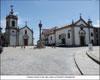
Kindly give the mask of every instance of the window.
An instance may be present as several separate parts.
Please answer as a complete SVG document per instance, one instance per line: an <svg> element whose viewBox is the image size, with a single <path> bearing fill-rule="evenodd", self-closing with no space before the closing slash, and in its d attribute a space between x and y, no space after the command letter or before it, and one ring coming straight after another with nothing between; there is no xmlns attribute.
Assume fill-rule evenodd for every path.
<svg viewBox="0 0 100 80"><path fill-rule="evenodd" d="M52 41L52 36L50 38Z"/></svg>
<svg viewBox="0 0 100 80"><path fill-rule="evenodd" d="M91 36L93 36L93 33L91 33Z"/></svg>
<svg viewBox="0 0 100 80"><path fill-rule="evenodd" d="M70 38L70 33L68 33L68 38Z"/></svg>
<svg viewBox="0 0 100 80"><path fill-rule="evenodd" d="M27 34L27 30L25 30L25 34Z"/></svg>
<svg viewBox="0 0 100 80"><path fill-rule="evenodd" d="M15 32L13 31L12 31L13 33Z"/></svg>
<svg viewBox="0 0 100 80"><path fill-rule="evenodd" d="M83 27L81 27L81 30L83 30Z"/></svg>
<svg viewBox="0 0 100 80"><path fill-rule="evenodd" d="M47 40L48 42L48 37Z"/></svg>
<svg viewBox="0 0 100 80"><path fill-rule="evenodd" d="M15 27L15 21L12 21L12 27Z"/></svg>
<svg viewBox="0 0 100 80"><path fill-rule="evenodd" d="M48 41L48 38L45 38L45 41Z"/></svg>
<svg viewBox="0 0 100 80"><path fill-rule="evenodd" d="M94 44L94 42L95 41L91 40L91 43Z"/></svg>
<svg viewBox="0 0 100 80"><path fill-rule="evenodd" d="M96 29L96 32L98 32L98 29Z"/></svg>
<svg viewBox="0 0 100 80"><path fill-rule="evenodd" d="M96 34L96 38L98 38L98 34Z"/></svg>
<svg viewBox="0 0 100 80"><path fill-rule="evenodd" d="M96 42L97 46L99 43L99 41L97 39Z"/></svg>
<svg viewBox="0 0 100 80"><path fill-rule="evenodd" d="M61 35L59 35L59 39L61 39Z"/></svg>
<svg viewBox="0 0 100 80"><path fill-rule="evenodd" d="M6 25L8 28L9 25L8 24L8 20Z"/></svg>

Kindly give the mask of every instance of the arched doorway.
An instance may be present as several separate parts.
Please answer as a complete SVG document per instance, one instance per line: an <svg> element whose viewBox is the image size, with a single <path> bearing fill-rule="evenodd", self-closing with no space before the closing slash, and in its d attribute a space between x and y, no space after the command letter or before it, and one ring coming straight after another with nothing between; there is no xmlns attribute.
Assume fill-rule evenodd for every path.
<svg viewBox="0 0 100 80"><path fill-rule="evenodd" d="M66 45L66 34L62 33L64 34L61 34L61 43L65 45Z"/></svg>
<svg viewBox="0 0 100 80"><path fill-rule="evenodd" d="M65 39L64 37L61 41L62 44L66 44Z"/></svg>
<svg viewBox="0 0 100 80"><path fill-rule="evenodd" d="M24 46L27 46L28 44L28 37L29 39L28 35L24 35L23 38L24 42Z"/></svg>
<svg viewBox="0 0 100 80"><path fill-rule="evenodd" d="M79 31L80 41L80 46L85 46L85 36L86 32L84 30L80 30L82 31Z"/></svg>
<svg viewBox="0 0 100 80"><path fill-rule="evenodd" d="M24 39L24 45L27 46L28 44L28 39Z"/></svg>
<svg viewBox="0 0 100 80"><path fill-rule="evenodd" d="M84 36L80 36L80 45L83 46L85 45L85 37Z"/></svg>

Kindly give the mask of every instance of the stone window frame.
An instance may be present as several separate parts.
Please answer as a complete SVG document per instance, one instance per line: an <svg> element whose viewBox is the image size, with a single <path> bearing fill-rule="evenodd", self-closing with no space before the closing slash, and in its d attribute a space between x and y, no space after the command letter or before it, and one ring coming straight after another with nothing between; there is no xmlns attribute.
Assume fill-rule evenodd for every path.
<svg viewBox="0 0 100 80"><path fill-rule="evenodd" d="M51 35L50 40L52 40L52 36Z"/></svg>
<svg viewBox="0 0 100 80"><path fill-rule="evenodd" d="M14 33L16 31L11 31Z"/></svg>
<svg viewBox="0 0 100 80"><path fill-rule="evenodd" d="M27 34L27 30L25 30L25 34Z"/></svg>
<svg viewBox="0 0 100 80"><path fill-rule="evenodd" d="M80 27L81 30L83 30L83 27Z"/></svg>
<svg viewBox="0 0 100 80"><path fill-rule="evenodd" d="M98 34L96 34L96 38L98 38Z"/></svg>
<svg viewBox="0 0 100 80"><path fill-rule="evenodd" d="M61 35L59 35L59 41L61 39Z"/></svg>
<svg viewBox="0 0 100 80"><path fill-rule="evenodd" d="M98 45L99 44L99 40L96 40L96 44Z"/></svg>
<svg viewBox="0 0 100 80"><path fill-rule="evenodd" d="M91 34L92 38L94 36L92 32Z"/></svg>
<svg viewBox="0 0 100 80"><path fill-rule="evenodd" d="M68 39L70 39L70 33L68 33Z"/></svg>
<svg viewBox="0 0 100 80"><path fill-rule="evenodd" d="M96 32L98 32L98 29L96 29Z"/></svg>
<svg viewBox="0 0 100 80"><path fill-rule="evenodd" d="M91 40L91 43L94 44L94 40Z"/></svg>
<svg viewBox="0 0 100 80"><path fill-rule="evenodd" d="M8 28L9 24L9 21L7 21L6 25Z"/></svg>

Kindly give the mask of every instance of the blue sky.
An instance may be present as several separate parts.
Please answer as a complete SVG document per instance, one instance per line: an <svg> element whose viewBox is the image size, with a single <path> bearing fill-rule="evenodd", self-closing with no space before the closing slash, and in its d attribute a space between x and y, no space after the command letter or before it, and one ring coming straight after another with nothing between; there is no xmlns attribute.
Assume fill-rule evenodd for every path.
<svg viewBox="0 0 100 80"><path fill-rule="evenodd" d="M1 3L1 18L0 20L2 28L3 26L3 30L4 32L5 24L5 19L6 15L8 15L10 11L10 6L12 5L14 6L14 10L15 14L17 14L19 18L19 19L18 23L19 22L18 26L21 27L23 27L25 25L25 21L27 21L27 25L32 29L33 28L34 32L35 44L38 39L39 35L38 31L39 31L38 25L41 19L43 26L43 28L49 28L56 27L54 26L60 27L64 25L69 24L72 22L72 18L75 21L79 19L80 13L81 13L84 20L87 21L89 17L93 22L93 25L98 26L99 24L99 0L2 0Z"/></svg>

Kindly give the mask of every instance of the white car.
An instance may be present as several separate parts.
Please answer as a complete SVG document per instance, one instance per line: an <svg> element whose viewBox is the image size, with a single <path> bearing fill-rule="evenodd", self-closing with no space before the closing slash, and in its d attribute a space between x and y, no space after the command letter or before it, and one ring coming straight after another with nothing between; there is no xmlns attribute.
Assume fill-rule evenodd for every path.
<svg viewBox="0 0 100 80"><path fill-rule="evenodd" d="M63 47L67 45L61 43L57 43L56 46L59 47Z"/></svg>

